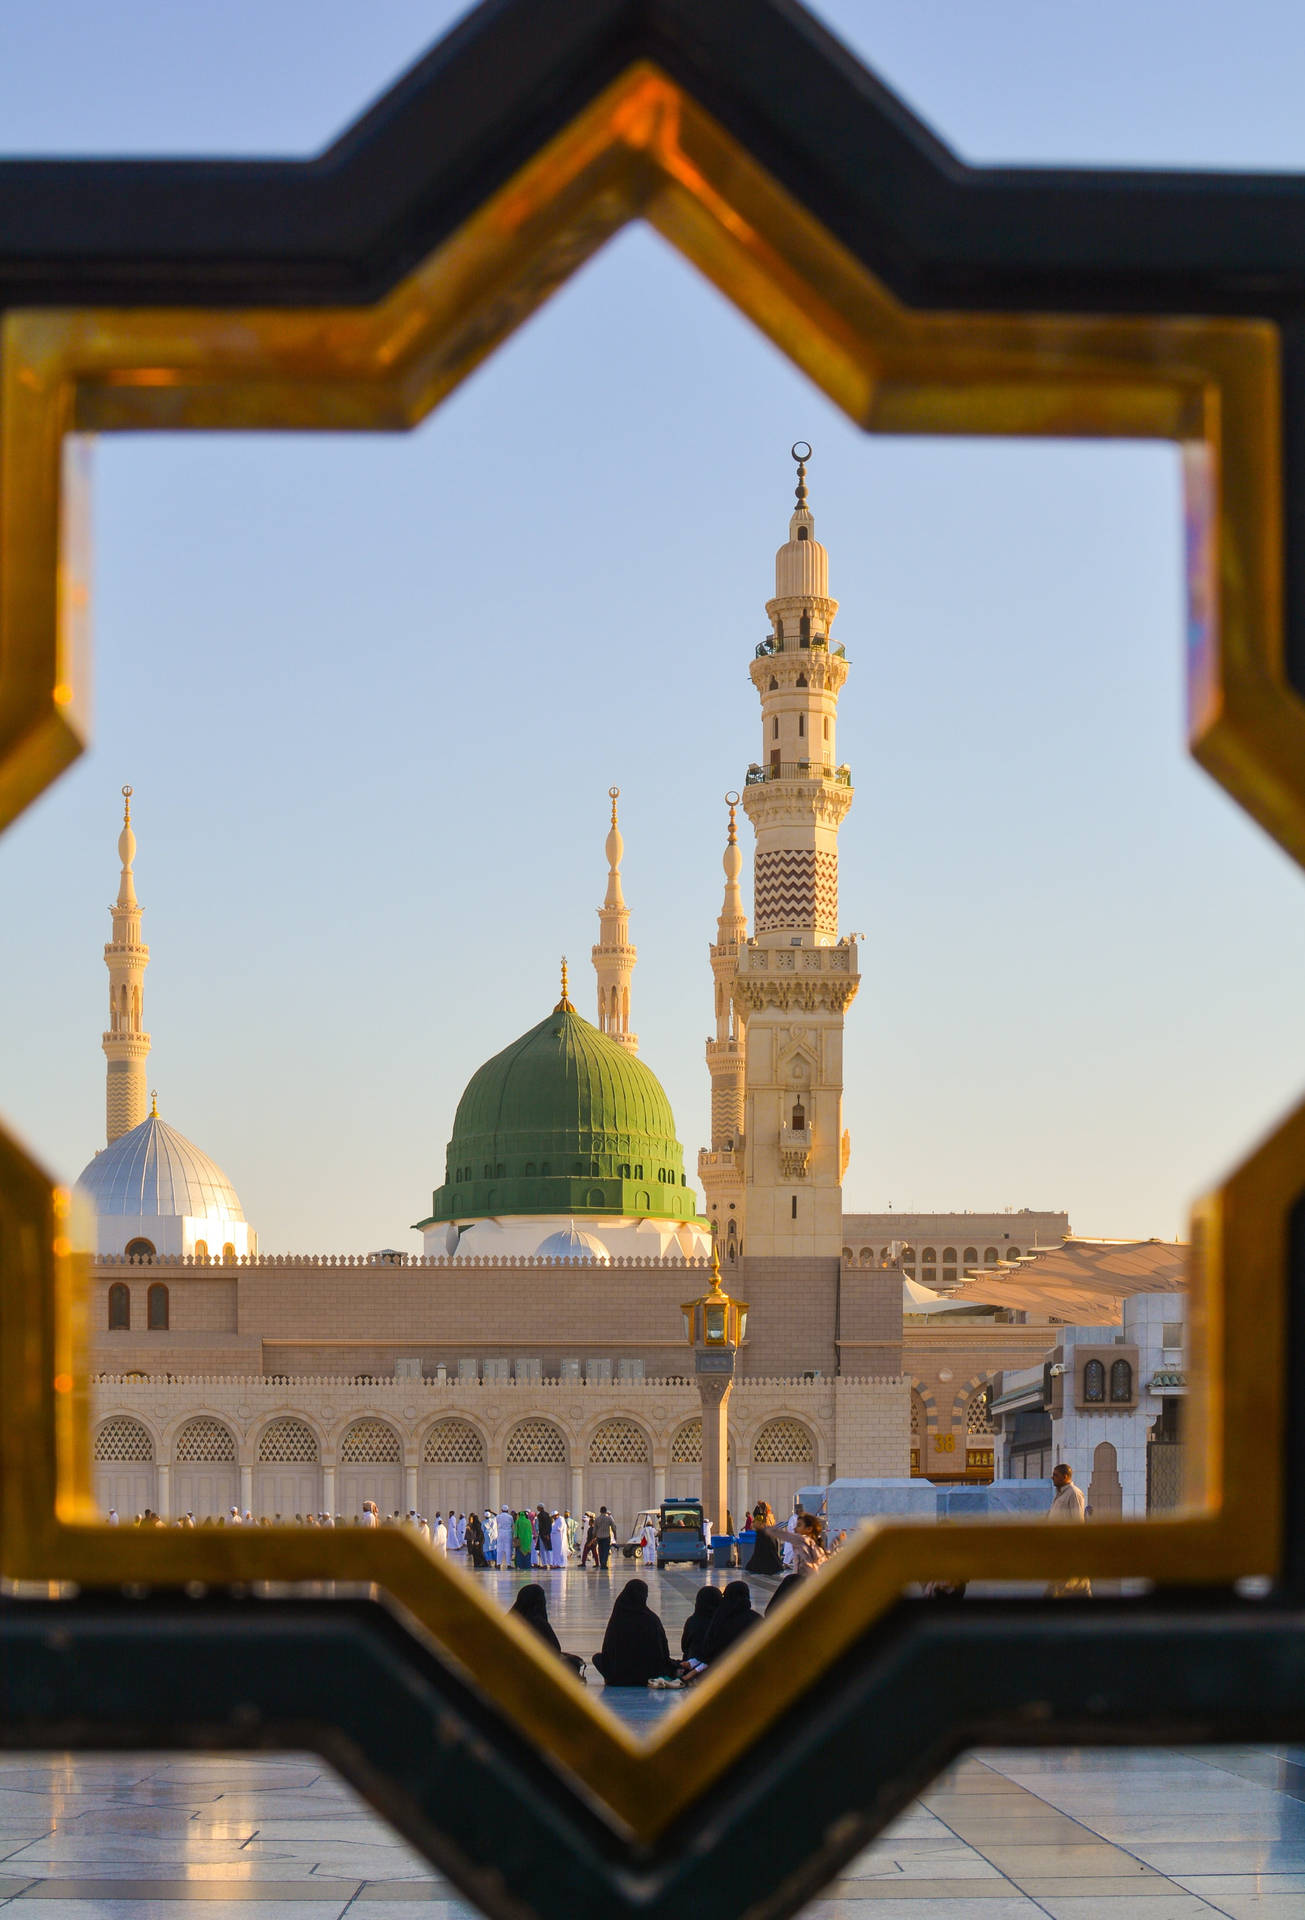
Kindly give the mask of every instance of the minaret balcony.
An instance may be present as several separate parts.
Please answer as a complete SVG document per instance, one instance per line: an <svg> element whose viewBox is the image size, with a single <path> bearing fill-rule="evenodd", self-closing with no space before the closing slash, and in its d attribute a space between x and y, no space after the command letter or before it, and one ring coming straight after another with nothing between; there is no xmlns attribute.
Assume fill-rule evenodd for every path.
<svg viewBox="0 0 1305 1920"><path fill-rule="evenodd" d="M765 766L755 763L749 766L745 778L745 785L749 787L777 782L805 782L828 781L848 788L852 786L850 767L845 764L834 766L819 761L798 760L787 762L777 761Z"/></svg>
<svg viewBox="0 0 1305 1920"><path fill-rule="evenodd" d="M755 649L754 658L772 657L778 654L830 650L828 634L816 634L807 639L790 637L778 638L772 634L767 634ZM846 659L846 649L842 643L836 643L831 650L835 657Z"/></svg>
<svg viewBox="0 0 1305 1920"><path fill-rule="evenodd" d="M709 1173L742 1175L742 1152L737 1149L714 1150L700 1149L698 1156L698 1167L700 1176Z"/></svg>
<svg viewBox="0 0 1305 1920"><path fill-rule="evenodd" d="M812 1135L810 1127L798 1128L781 1128L779 1141L781 1170L785 1178L805 1178L812 1149Z"/></svg>

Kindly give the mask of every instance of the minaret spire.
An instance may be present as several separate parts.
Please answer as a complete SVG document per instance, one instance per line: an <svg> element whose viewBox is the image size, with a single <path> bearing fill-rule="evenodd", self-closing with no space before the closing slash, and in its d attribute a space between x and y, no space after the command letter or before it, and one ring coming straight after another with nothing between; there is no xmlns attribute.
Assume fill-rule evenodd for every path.
<svg viewBox="0 0 1305 1920"><path fill-rule="evenodd" d="M121 872L117 901L112 908L112 938L103 951L110 977L109 1025L102 1038L107 1061L106 1128L109 1143L147 1119L146 1062L150 1049L150 1035L143 1030L143 984L150 953L141 940L141 910L134 887L135 836L131 823L132 786L123 786L124 820L118 843Z"/></svg>
<svg viewBox="0 0 1305 1920"><path fill-rule="evenodd" d="M761 703L762 754L748 770L742 803L755 829L753 938L740 947L733 979L733 1008L746 1022L743 1177L749 1260L839 1259L842 1242L842 1181L848 1149L842 1123L843 1019L859 985L856 944L838 932L838 835L853 798L849 767L838 762L835 738L839 697L848 675L847 655L831 634L839 603L829 595L829 555L817 539L805 481L811 446L801 440L792 446L798 479L786 542L775 553L775 596L766 603L773 630L748 669Z"/></svg>
<svg viewBox="0 0 1305 1920"><path fill-rule="evenodd" d="M706 1058L711 1080L711 1147L699 1152L699 1176L717 1241L724 1243L727 1264L738 1259L742 1252L743 1216L743 1142L746 1054L746 1033L743 1018L732 997L740 949L746 941L747 925L740 884L744 856L737 840L736 812L740 797L736 791L725 794L729 817L727 842L722 862L725 884L716 942L709 948L715 994L715 1035L706 1042Z"/></svg>
<svg viewBox="0 0 1305 1920"><path fill-rule="evenodd" d="M600 937L591 954L597 978L598 1025L602 1032L635 1054L638 1050L637 1035L630 1030L630 983L638 952L629 941L629 911L623 895L621 868L624 845L618 822L619 786L608 789L611 806L611 823L604 847L609 868L605 903L598 909Z"/></svg>

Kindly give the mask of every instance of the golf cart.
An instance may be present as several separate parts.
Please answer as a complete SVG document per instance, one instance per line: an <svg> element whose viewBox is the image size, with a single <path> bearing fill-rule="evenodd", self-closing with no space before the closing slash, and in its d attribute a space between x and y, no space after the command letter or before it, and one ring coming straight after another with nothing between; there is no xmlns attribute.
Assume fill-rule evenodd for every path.
<svg viewBox="0 0 1305 1920"><path fill-rule="evenodd" d="M705 1541L702 1504L699 1499L666 1499L661 1503L657 1540L657 1567L662 1568L669 1562L686 1562L706 1566L710 1561L710 1553Z"/></svg>

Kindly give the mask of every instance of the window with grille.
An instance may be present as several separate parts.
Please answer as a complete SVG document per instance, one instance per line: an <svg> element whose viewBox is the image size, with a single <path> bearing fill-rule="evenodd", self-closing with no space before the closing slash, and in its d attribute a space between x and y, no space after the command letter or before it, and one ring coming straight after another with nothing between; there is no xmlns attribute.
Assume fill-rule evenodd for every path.
<svg viewBox="0 0 1305 1920"><path fill-rule="evenodd" d="M125 1283L118 1282L111 1285L108 1291L108 1330L130 1330L130 1290Z"/></svg>
<svg viewBox="0 0 1305 1920"><path fill-rule="evenodd" d="M910 1431L912 1436L919 1436L923 1425L922 1414L922 1403L918 1394L913 1393L911 1398L910 1415Z"/></svg>
<svg viewBox="0 0 1305 1920"><path fill-rule="evenodd" d="M484 1458L484 1443L479 1433L469 1422L457 1419L447 1419L436 1424L426 1436L423 1456L426 1463L451 1465L483 1463Z"/></svg>
<svg viewBox="0 0 1305 1920"><path fill-rule="evenodd" d="M973 1392L967 1405L966 1426L967 1435L993 1436L997 1431L991 1408L992 1391L991 1382Z"/></svg>
<svg viewBox="0 0 1305 1920"><path fill-rule="evenodd" d="M303 1464L316 1463L319 1458L318 1442L315 1434L304 1422L291 1419L280 1419L272 1422L264 1431L259 1442L258 1459L261 1464Z"/></svg>
<svg viewBox="0 0 1305 1920"><path fill-rule="evenodd" d="M753 1459L757 1464L795 1464L812 1462L814 1458L814 1442L810 1431L799 1421L789 1418L781 1418L768 1423L761 1430L754 1444Z"/></svg>
<svg viewBox="0 0 1305 1920"><path fill-rule="evenodd" d="M343 1464L371 1464L400 1462L401 1456L400 1442L397 1433L385 1423L375 1418L356 1421L346 1432L341 1442L339 1458Z"/></svg>
<svg viewBox="0 0 1305 1920"><path fill-rule="evenodd" d="M1129 1403L1133 1396L1133 1370L1129 1361L1120 1358L1112 1364L1110 1371L1110 1398L1112 1403Z"/></svg>
<svg viewBox="0 0 1305 1920"><path fill-rule="evenodd" d="M590 1441L588 1459L594 1465L645 1464L649 1458L648 1441L642 1430L629 1420L613 1419L605 1422L597 1428Z"/></svg>
<svg viewBox="0 0 1305 1920"><path fill-rule="evenodd" d="M509 1464L551 1464L566 1463L566 1440L560 1430L545 1420L533 1419L524 1422L514 1430L508 1441L506 1459Z"/></svg>
<svg viewBox="0 0 1305 1920"><path fill-rule="evenodd" d="M1083 1374L1083 1398L1085 1402L1103 1402L1105 1398L1105 1368L1100 1360L1092 1359L1085 1364Z"/></svg>
<svg viewBox="0 0 1305 1920"><path fill-rule="evenodd" d="M169 1330L169 1294L167 1286L161 1283L154 1283L149 1287L147 1297L147 1330Z"/></svg>
<svg viewBox="0 0 1305 1920"><path fill-rule="evenodd" d="M673 1465L700 1464L702 1449L702 1425L699 1417L689 1422L678 1430L673 1439L670 1458Z"/></svg>
<svg viewBox="0 0 1305 1920"><path fill-rule="evenodd" d="M104 1423L96 1433L93 1452L95 1461L103 1463L147 1463L154 1461L154 1444L148 1429L140 1422L127 1416L114 1416Z"/></svg>
<svg viewBox="0 0 1305 1920"><path fill-rule="evenodd" d="M175 1443L175 1457L178 1463L235 1462L236 1448L234 1436L224 1424L213 1418L205 1416L191 1420L180 1432Z"/></svg>

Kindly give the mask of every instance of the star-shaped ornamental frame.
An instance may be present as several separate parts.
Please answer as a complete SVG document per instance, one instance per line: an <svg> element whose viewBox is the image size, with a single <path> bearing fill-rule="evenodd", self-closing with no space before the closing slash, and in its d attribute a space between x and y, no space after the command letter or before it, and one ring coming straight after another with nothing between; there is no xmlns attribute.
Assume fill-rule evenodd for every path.
<svg viewBox="0 0 1305 1920"><path fill-rule="evenodd" d="M967 170L790 0L488 0L329 152L314 163L6 163L0 178L0 819L9 820L79 752L85 735L87 589L82 554L88 435L115 430L402 430L416 423L627 220L646 218L866 431L1166 438L1182 448L1187 518L1190 731L1195 755L1298 861L1305 862L1305 596L1285 536L1305 512L1299 304L1305 289L1305 193L1297 180ZM642 1744L409 1532L107 1530L90 1515L81 1273L67 1235L67 1202L11 1141L0 1139L0 1572L132 1594L133 1621L222 1667L217 1619L246 1652L229 1703L178 1659L165 1714L146 1720L125 1687L133 1625L84 1598L53 1629L0 1619L0 1739L94 1740L311 1738L492 1911L560 1911L597 1887L622 1911L655 1912L780 1790L820 1790L820 1838L802 1871L766 1888L720 1873L722 1911L790 1912L939 1761L979 1730L1029 1738L1278 1727L1302 1725L1301 1618L1288 1610L1258 1622L1275 1692L1258 1717L1235 1693L1248 1615L1227 1594L1241 1575L1269 1575L1294 1597L1300 1580L1305 1476L1288 1473L1287 1423L1305 1396L1296 1215L1305 1156L1302 1107L1199 1209L1196 1233L1192 1507L1179 1517L1064 1530L1018 1521L883 1528L847 1552ZM847 1702L875 1722L930 1628L895 1603L910 1581L1134 1576L1191 1593L1179 1630L1166 1601L1086 1611L1073 1630L1098 1684L1028 1679L1006 1658L933 1709L917 1745L870 1735L849 1774ZM358 1726L319 1668L299 1692L284 1622L309 1635L309 1604L151 1601L142 1594L320 1580L378 1584L409 1622L404 1636L359 1604L319 1630L380 1667L377 1701L426 1699L427 1749L397 1758L391 1728ZM558 1840L569 1871L541 1889L530 1850L500 1849L465 1804L474 1781L492 1808ZM968 1609L945 1633L950 1647L1001 1648L1005 1613ZM1150 1674L1157 1632L1207 1654L1202 1691L1180 1664ZM1065 1651L1063 1608L1052 1623L1036 1606L1020 1614L1021 1645Z"/></svg>

